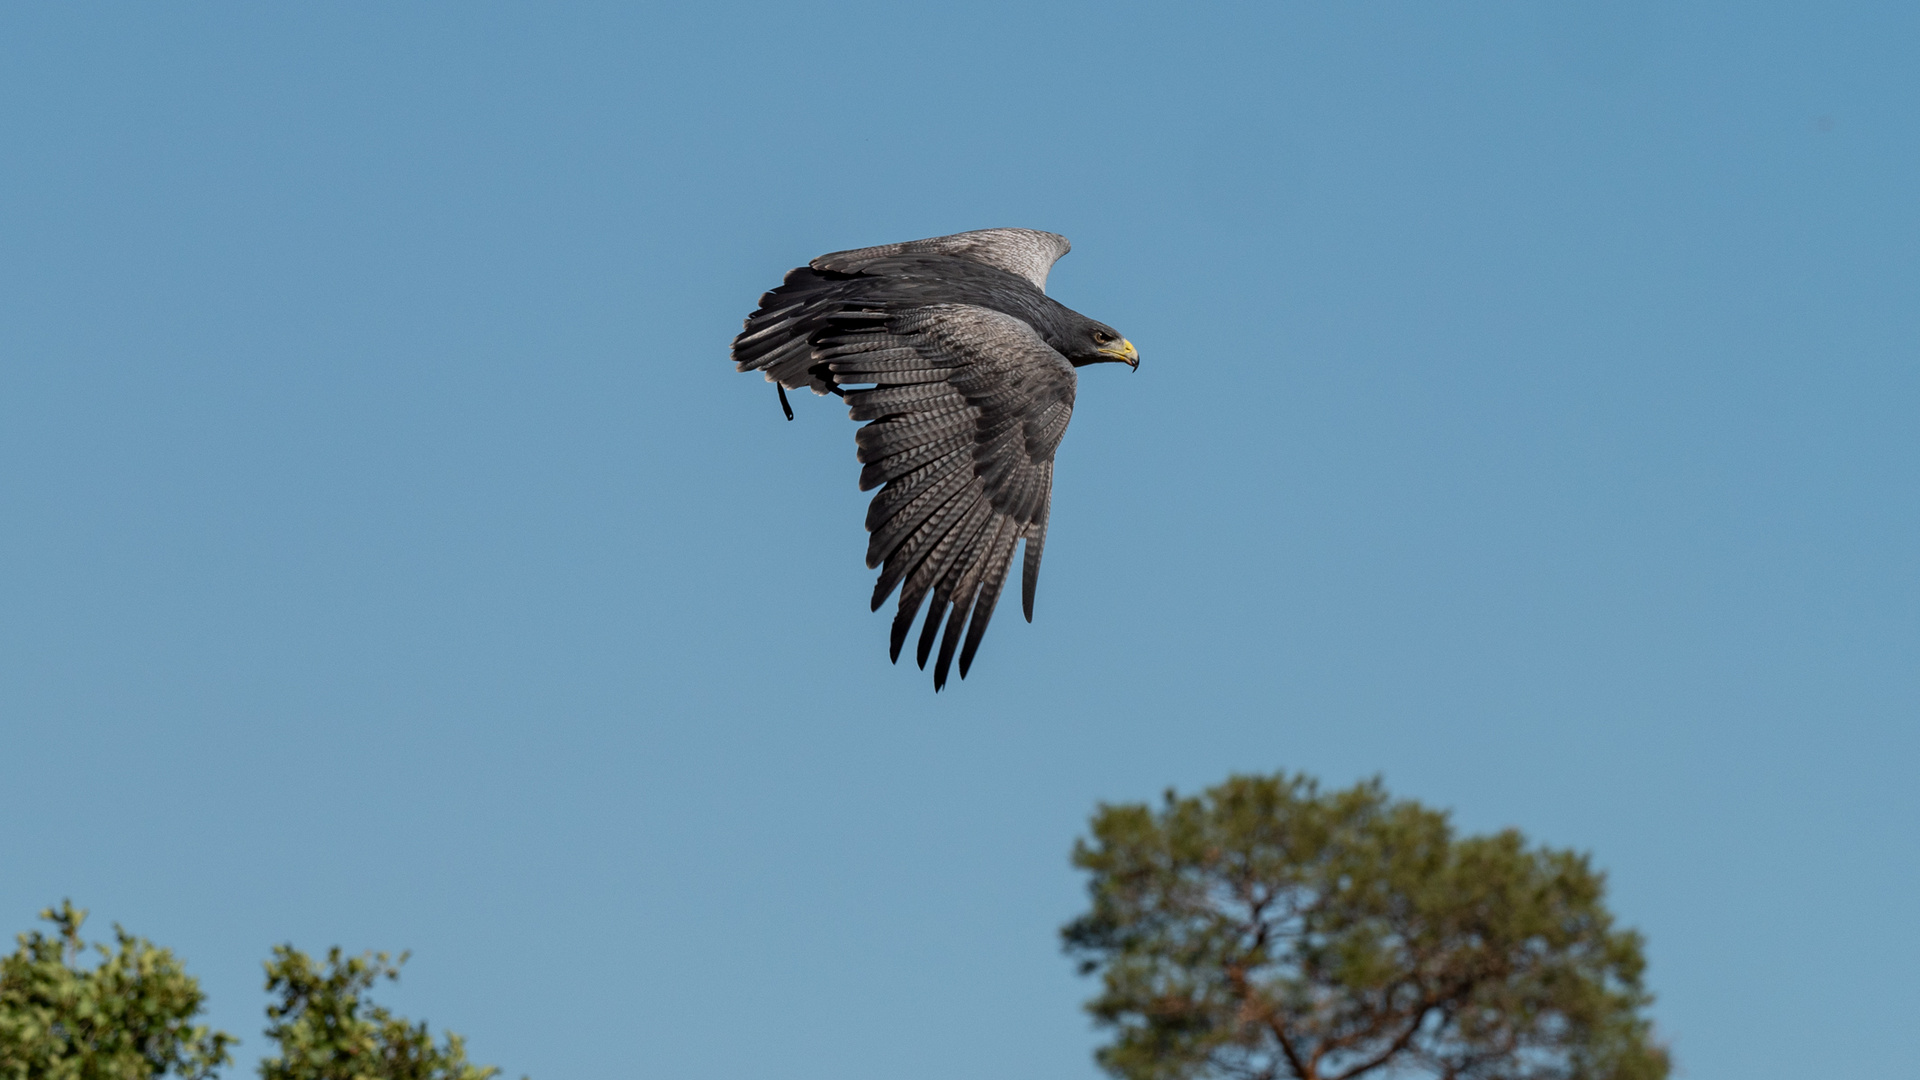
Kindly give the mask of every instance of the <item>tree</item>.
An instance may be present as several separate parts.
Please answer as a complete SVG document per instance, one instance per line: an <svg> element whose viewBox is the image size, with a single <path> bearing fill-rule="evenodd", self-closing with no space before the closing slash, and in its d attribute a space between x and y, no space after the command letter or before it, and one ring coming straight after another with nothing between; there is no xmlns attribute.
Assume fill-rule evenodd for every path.
<svg viewBox="0 0 1920 1080"><path fill-rule="evenodd" d="M38 931L17 935L18 950L0 960L0 1080L151 1080L171 1074L189 1080L211 1078L218 1067L229 1062L233 1036L191 1023L204 1007L204 993L171 952L131 935L116 924L114 948L84 942L79 933L88 913L65 900L58 909L43 910L39 916L55 925L53 935ZM80 962L89 951L98 953L98 964L84 968Z"/></svg>
<svg viewBox="0 0 1920 1080"><path fill-rule="evenodd" d="M362 997L381 978L396 981L407 953L395 959L383 952L345 958L338 946L330 949L323 970L308 955L288 945L280 945L266 965L268 994L278 994L278 1002L268 1006L268 1036L278 1044L280 1055L261 1062L261 1080L488 1080L501 1072L498 1068L477 1066L467 1061L463 1038L446 1031L443 1044L436 1046L424 1022L414 1026Z"/></svg>
<svg viewBox="0 0 1920 1080"><path fill-rule="evenodd" d="M220 1066L230 1064L234 1036L191 1023L204 1006L204 994L172 954L115 926L117 949L82 942L79 931L87 913L67 903L41 913L57 932L19 934L19 950L0 959L0 1080L157 1080L171 1074L186 1080L212 1080ZM396 959L384 953L345 958L337 947L330 950L323 968L298 949L283 944L266 964L269 1026L266 1033L280 1053L260 1063L262 1080L489 1080L501 1071L468 1062L463 1038L448 1031L437 1046L424 1023L413 1025L363 997L379 978L397 980L405 954ZM87 969L78 963L88 951L98 951L100 963Z"/></svg>
<svg viewBox="0 0 1920 1080"><path fill-rule="evenodd" d="M1529 847L1517 831L1456 838L1446 815L1410 801L1391 801L1377 779L1327 794L1308 776L1236 777L1193 798L1167 791L1163 805L1102 805L1074 850L1073 863L1090 874L1091 909L1062 929L1067 949L1102 986L1087 1008L1114 1036L1096 1055L1103 1068L1124 1080L1342 1080L1429 1077L1444 1080L1665 1080L1670 1062L1644 1015L1642 938L1632 930L1616 930L1603 902L1604 878L1582 853Z"/></svg>

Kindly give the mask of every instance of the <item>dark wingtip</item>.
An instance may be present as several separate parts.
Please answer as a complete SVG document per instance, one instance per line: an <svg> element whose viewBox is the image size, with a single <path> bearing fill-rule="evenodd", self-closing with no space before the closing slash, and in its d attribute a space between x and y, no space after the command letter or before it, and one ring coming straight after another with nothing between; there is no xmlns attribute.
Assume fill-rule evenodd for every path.
<svg viewBox="0 0 1920 1080"><path fill-rule="evenodd" d="M780 404L788 421L794 420L794 412L785 393L785 388L780 382L775 382Z"/></svg>
<svg viewBox="0 0 1920 1080"><path fill-rule="evenodd" d="M897 664L907 635L907 626L903 624L901 619L896 617L890 632L890 643L889 654L891 663Z"/></svg>

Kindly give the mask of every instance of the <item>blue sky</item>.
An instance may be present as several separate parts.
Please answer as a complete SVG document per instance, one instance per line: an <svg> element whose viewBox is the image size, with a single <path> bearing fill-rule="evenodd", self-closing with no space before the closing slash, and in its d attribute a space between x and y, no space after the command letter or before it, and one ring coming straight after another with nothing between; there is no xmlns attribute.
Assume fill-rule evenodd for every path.
<svg viewBox="0 0 1920 1080"><path fill-rule="evenodd" d="M518 1076L1093 1078L1085 995L1054 935L1083 898L1066 853L1094 806L1286 767L1342 784L1379 772L1394 792L1595 855L1621 919L1647 932L1657 1021L1688 1077L1894 1076L1913 1069L1920 755L1920 210L1920 12L1908 4L1283 4L13 6L0 14L0 812L0 931L64 896L180 951L211 993L213 1021L244 1036L237 1076L263 1051L259 965L273 943L415 950L394 1006L470 1035L473 1054ZM968 680L935 697L926 674L886 663L886 617L870 614L851 427L838 403L806 397L786 424L768 387L726 362L739 321L787 268L830 250L1002 224L1070 235L1051 292L1138 343L1142 369L1088 369L1062 452L1035 624L1001 612Z"/></svg>

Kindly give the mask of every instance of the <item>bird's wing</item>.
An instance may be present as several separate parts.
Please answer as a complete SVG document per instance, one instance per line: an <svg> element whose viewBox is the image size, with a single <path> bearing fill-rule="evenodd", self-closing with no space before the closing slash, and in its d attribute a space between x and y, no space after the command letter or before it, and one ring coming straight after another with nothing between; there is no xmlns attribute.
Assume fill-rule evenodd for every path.
<svg viewBox="0 0 1920 1080"><path fill-rule="evenodd" d="M1018 274L1044 291L1051 266L1071 249L1065 236L1043 231L1012 228L995 228L826 254L811 261L812 269L856 274L865 263L879 258L907 254L952 255Z"/></svg>
<svg viewBox="0 0 1920 1080"><path fill-rule="evenodd" d="M1016 544L1024 539L1023 610L1029 622L1047 525L1054 454L1071 416L1076 380L1072 366L1025 322L1007 314L972 305L945 304L914 308L891 315L843 315L816 341L814 360L825 364L840 386L871 386L844 391L854 420L869 422L857 432L862 491L884 486L870 503L868 566L882 568L871 602L876 611L897 586L902 590L889 644L895 661L923 600L931 598L918 646L917 662L924 668L950 604L935 670L935 688L943 687L957 646L964 679L1006 579Z"/></svg>

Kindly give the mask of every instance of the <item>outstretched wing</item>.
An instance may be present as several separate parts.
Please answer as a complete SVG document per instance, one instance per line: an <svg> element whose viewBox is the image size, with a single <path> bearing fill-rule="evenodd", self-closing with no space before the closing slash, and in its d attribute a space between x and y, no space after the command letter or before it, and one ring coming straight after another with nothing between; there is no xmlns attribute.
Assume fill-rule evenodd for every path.
<svg viewBox="0 0 1920 1080"><path fill-rule="evenodd" d="M844 391L854 420L869 421L857 434L862 491L883 486L870 503L868 565L882 569L871 602L876 611L897 586L901 593L889 645L895 661L924 600L928 606L916 657L924 669L937 636L941 638L935 673L936 690L944 685L957 646L961 678L965 677L1008 574L1015 547L1024 539L1023 610L1029 622L1047 525L1054 454L1070 418L1076 381L1072 366L1025 322L1007 314L972 305L942 304L886 315L841 314L815 344L813 360L826 366L839 386L871 386Z"/></svg>
<svg viewBox="0 0 1920 1080"><path fill-rule="evenodd" d="M855 274L872 260L898 255L922 254L955 256L1002 269L1025 278L1044 292L1051 266L1070 250L1070 243L1064 236L1044 231L1013 228L994 228L827 254L811 260L812 269Z"/></svg>

